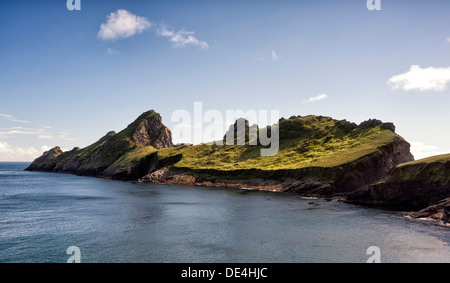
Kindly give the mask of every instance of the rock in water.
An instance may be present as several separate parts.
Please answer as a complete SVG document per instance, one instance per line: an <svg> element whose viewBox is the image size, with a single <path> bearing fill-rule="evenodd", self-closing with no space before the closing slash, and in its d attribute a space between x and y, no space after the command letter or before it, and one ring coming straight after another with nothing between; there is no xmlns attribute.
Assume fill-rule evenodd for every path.
<svg viewBox="0 0 450 283"><path fill-rule="evenodd" d="M429 218L433 219L440 220L445 224L450 224L450 198L447 198L433 205L421 210L420 211L411 213L410 216L414 217L415 218Z"/></svg>

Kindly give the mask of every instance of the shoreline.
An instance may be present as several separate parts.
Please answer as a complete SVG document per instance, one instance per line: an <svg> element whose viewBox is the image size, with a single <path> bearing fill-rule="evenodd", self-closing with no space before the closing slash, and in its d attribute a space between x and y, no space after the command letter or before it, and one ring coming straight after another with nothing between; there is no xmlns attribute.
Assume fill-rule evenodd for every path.
<svg viewBox="0 0 450 283"><path fill-rule="evenodd" d="M411 211L399 209L391 206L368 204L355 203L348 201L346 197L349 194L341 193L337 193L322 195L317 190L310 193L303 194L298 191L289 189L287 185L291 185L299 182L305 184L310 184L316 182L316 189L318 184L325 184L321 180L310 178L302 180L297 180L291 179L284 182L272 180L254 179L243 180L241 179L217 179L211 180L201 179L197 180L194 176L185 174L176 174L170 175L168 179L154 179L148 178L149 175L139 179L134 179L114 178L106 176L100 176L84 175L73 172L56 172L40 170L27 171L34 172L60 174L66 174L81 177L89 177L116 181L133 182L155 184L181 186L188 186L210 188L220 188L236 190L277 193L290 193L298 195L301 199L308 200L315 200L319 199L329 201L334 200L351 205L355 205L375 209L382 209L388 211L396 211L400 213L405 217L412 220L426 222L424 221L432 222L433 224L441 227L450 228L450 223L446 223L441 219L430 216L425 217L413 216L421 211ZM162 171L165 173L170 172L165 168L156 172ZM157 176L161 177L164 176L160 174Z"/></svg>

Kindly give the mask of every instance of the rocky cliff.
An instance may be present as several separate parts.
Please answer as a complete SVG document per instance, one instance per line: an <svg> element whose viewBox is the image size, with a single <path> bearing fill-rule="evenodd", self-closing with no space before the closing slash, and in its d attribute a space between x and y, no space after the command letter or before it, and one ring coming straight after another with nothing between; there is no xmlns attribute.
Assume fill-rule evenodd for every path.
<svg viewBox="0 0 450 283"><path fill-rule="evenodd" d="M131 164L126 162L123 158L131 155L135 152L143 149L147 152L173 146L170 130L163 125L161 116L152 110L141 115L131 124L125 129L119 133L113 132L109 132L97 142L83 149L75 148L71 151L63 153L59 147L50 150L34 161L26 170L31 171L41 171L67 173L82 175L108 177L113 177L117 174L125 172L132 174ZM125 162L116 162L120 160Z"/></svg>
<svg viewBox="0 0 450 283"><path fill-rule="evenodd" d="M250 139L249 133L250 127L248 121L240 120L230 127L227 135L245 131L246 145L203 145L169 148L157 152L153 163L158 165L158 159L165 160L170 157L179 156L179 160L171 164L165 162L164 166L155 166L152 171L140 180L144 181L188 185L209 186L295 192L304 196L327 197L347 194L363 186L377 181L398 164L410 161L414 159L410 152L410 145L395 133L395 128L392 124L374 120L370 120L358 125L345 121L337 121L328 117L314 116L294 116L288 119L281 119L279 124L280 134L280 151L275 157L260 157L259 146L248 146Z"/></svg>
<svg viewBox="0 0 450 283"><path fill-rule="evenodd" d="M162 166L157 166L158 169L143 177L140 181L146 181L160 183L167 183L179 185L190 185L252 189L283 192L294 192L306 197L330 197L340 195L345 195L382 178L396 165L413 159L410 150L410 145L402 139L397 139L379 148L372 153L347 163L331 167L308 167L297 169L278 169L274 170L250 169L229 170L207 169L197 169L185 167L178 167L176 163L166 163ZM175 165L166 167L168 165Z"/></svg>
<svg viewBox="0 0 450 283"><path fill-rule="evenodd" d="M439 215L443 221L448 222L448 211L450 211L450 204L447 202L450 197L450 155L442 155L407 163L401 164L392 169L382 180L373 184L365 186L358 190L347 196L347 202L357 204L384 206L400 210L419 211L411 214L413 217L431 217L435 218Z"/></svg>
<svg viewBox="0 0 450 283"><path fill-rule="evenodd" d="M263 190L295 192L305 196L317 196L327 197L351 193L361 187L377 181L398 164L413 160L409 143L396 134L394 125L376 120L369 120L359 125L322 116L294 116L288 119L280 119L278 126L280 139L278 155L272 156L260 156L262 144L251 145L251 141L258 138L259 130L257 126L249 126L248 121L241 119L231 126L228 135L245 132L245 142L241 143L235 137L233 145L219 144L184 145L175 147L172 143L170 130L163 126L161 116L152 110L143 114L124 130L118 133L110 132L97 142L83 149L77 148L64 153L58 148L52 149L33 162L27 170L56 172L121 179L141 180L150 182L254 189ZM272 127L267 127L267 133L271 135Z"/></svg>

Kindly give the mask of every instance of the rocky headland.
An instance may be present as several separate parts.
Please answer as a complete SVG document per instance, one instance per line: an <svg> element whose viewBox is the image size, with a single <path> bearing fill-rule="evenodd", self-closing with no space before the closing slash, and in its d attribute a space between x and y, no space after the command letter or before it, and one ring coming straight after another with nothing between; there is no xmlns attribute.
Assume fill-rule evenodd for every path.
<svg viewBox="0 0 450 283"><path fill-rule="evenodd" d="M56 147L46 152L32 163L26 170L73 174L87 176L168 184L221 187L282 192L294 192L306 197L343 197L348 203L381 206L402 210L412 211L411 216L419 218L428 217L448 222L450 192L448 182L450 163L444 160L421 162L411 162L415 159L410 152L410 144L396 134L394 124L371 119L358 125L347 121L320 116L295 116L279 120L280 149L278 155L265 157L259 155L262 145L250 145L251 140L257 138L260 130L257 125L250 126L248 122L240 119L232 125L221 143L173 146L171 132L163 123L160 115L152 110L142 114L122 132L109 132L97 142L83 149L78 148L65 152ZM226 136L245 130L245 143L226 144Z"/></svg>

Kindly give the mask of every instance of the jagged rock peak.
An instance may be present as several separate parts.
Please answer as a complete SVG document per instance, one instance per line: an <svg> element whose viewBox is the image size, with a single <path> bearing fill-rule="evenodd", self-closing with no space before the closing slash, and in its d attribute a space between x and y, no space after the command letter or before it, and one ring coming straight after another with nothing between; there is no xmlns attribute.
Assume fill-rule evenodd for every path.
<svg viewBox="0 0 450 283"><path fill-rule="evenodd" d="M160 149L174 146L172 139L172 134L170 130L162 123L162 117L157 113L153 109L144 113L137 118L133 123L129 125L130 130L130 137L132 142L136 145L147 146L151 145L157 149Z"/></svg>
<svg viewBox="0 0 450 283"><path fill-rule="evenodd" d="M138 117L134 122L129 125L130 126L136 125L145 120L150 120L155 119L161 121L162 121L162 118L160 114L153 110L148 110L150 111L145 112Z"/></svg>
<svg viewBox="0 0 450 283"><path fill-rule="evenodd" d="M55 158L62 154L63 152L59 146L55 147L45 152L44 152L43 156L44 156L51 159L54 158Z"/></svg>

